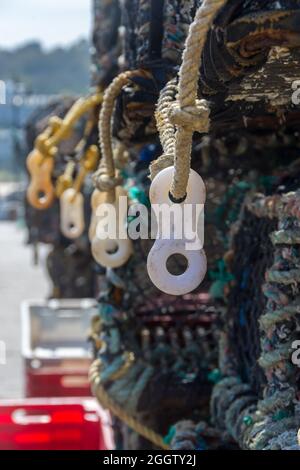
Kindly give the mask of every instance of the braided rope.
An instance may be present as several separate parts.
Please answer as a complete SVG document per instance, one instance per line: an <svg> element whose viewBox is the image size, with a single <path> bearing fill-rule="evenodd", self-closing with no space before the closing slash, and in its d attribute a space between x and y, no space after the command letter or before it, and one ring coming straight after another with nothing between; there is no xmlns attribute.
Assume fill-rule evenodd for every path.
<svg viewBox="0 0 300 470"><path fill-rule="evenodd" d="M173 117L177 126L175 149L175 158L174 162L175 170L171 188L171 193L175 200L180 200L186 196L186 190L189 179L193 132L196 130L203 132L207 132L209 127L209 111L207 105L202 102L197 102L197 97L199 73L203 51L207 35L219 10L227 3L227 0L204 0L202 4L197 11L194 21L191 25L184 50L182 64L179 72L178 99L178 106L175 113L173 108ZM196 129L194 123L196 117L196 122Z"/></svg>
<svg viewBox="0 0 300 470"><path fill-rule="evenodd" d="M123 87L129 83L132 77L136 76L137 71L127 71L117 76L105 91L99 121L99 128L100 144L102 155L102 159L99 167L97 171L94 175L94 184L99 190L113 194L116 187L120 185L122 180L116 173L112 144L112 118L116 100L120 93Z"/></svg>
<svg viewBox="0 0 300 470"><path fill-rule="evenodd" d="M168 116L169 109L175 98L178 90L177 85L177 78L175 78L167 83L166 87L162 91L160 95L155 116L161 142L163 148L166 155L174 155L175 149L175 126L169 121Z"/></svg>
<svg viewBox="0 0 300 470"><path fill-rule="evenodd" d="M198 81L203 49L207 35L219 10L226 4L227 0L204 0L197 12L194 20L190 27L184 50L182 63L179 74L178 95L178 101L174 101L174 95L177 90L176 79L169 82L161 94L156 113L157 124L164 153L158 160L151 165L151 178L153 179L162 169L174 164L175 172L170 191L175 201L185 199L189 176L193 133L197 131L202 133L209 131L209 107L206 100L197 100Z"/></svg>
<svg viewBox="0 0 300 470"><path fill-rule="evenodd" d="M153 180L156 175L166 168L173 165L175 150L175 135L176 129L169 119L168 115L170 107L174 101L177 93L177 78L170 80L160 94L155 115L157 128L158 130L161 143L164 152L161 156L151 163L150 168L151 179Z"/></svg>
<svg viewBox="0 0 300 470"><path fill-rule="evenodd" d="M118 418L137 433L142 436L157 447L165 450L169 450L170 448L164 441L162 437L147 427L141 424L137 419L130 415L121 408L109 395L106 391L101 383L101 379L99 375L99 366L101 367L100 361L95 361L92 365L90 371L90 380L92 385L92 389L94 394L102 406L107 409Z"/></svg>

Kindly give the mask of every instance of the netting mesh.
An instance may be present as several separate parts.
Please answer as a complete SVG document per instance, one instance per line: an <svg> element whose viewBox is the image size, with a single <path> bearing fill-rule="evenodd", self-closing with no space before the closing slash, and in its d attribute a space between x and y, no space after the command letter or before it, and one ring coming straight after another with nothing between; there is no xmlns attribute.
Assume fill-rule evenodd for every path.
<svg viewBox="0 0 300 470"><path fill-rule="evenodd" d="M101 338L108 347L106 351L100 351L100 357L107 365L112 364L116 356L110 352L114 331L118 330L118 354L131 351L136 359L136 368L140 367L144 370L149 369L149 378L132 404L133 396L124 402L124 407L143 414L143 420L151 418L154 427L165 434L174 417L197 415L201 417L207 417L209 400L212 385L209 380L209 374L217 365L217 332L216 321L218 316L216 309L210 302L208 294L200 290L183 297L170 296L159 291L152 283L147 273L147 257L153 242L140 240L134 243L134 255L124 268L118 269L108 278L113 285L110 289L108 297L102 296L100 301L114 306L116 313L108 322L102 316L102 329ZM172 263L172 272L181 271L181 260L175 257ZM135 387L136 380L128 379L127 388ZM159 416L163 411L165 419L160 423ZM121 399L118 390L114 397Z"/></svg>
<svg viewBox="0 0 300 470"><path fill-rule="evenodd" d="M276 227L276 221L264 218L258 218L249 211L245 210L238 233L234 237L233 247L234 253L232 271L235 277L235 285L229 296L228 315L230 324L230 339L232 351L236 359L239 374L244 381L250 384L255 392L260 396L265 382L264 374L257 362L261 352L260 343L260 336L258 319L263 314L267 300L262 291L262 284L264 283L266 270L272 265L274 256L274 249L269 236Z"/></svg>

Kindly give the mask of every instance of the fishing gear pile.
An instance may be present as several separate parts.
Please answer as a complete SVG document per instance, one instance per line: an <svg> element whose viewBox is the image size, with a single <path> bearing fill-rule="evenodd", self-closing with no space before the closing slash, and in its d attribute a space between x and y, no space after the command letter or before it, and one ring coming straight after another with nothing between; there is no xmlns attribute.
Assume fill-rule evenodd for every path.
<svg viewBox="0 0 300 470"><path fill-rule="evenodd" d="M28 169L32 178L27 200L38 209L49 208L57 196L60 201L60 231L69 240L79 240L88 234L89 248L97 275L97 287L93 295L99 300L99 315L93 320L90 335L95 356L90 375L92 389L99 402L114 415L116 447L130 449L156 448L180 450L207 449L300 450L297 435L300 427L298 346L299 340L300 192L299 134L300 0L190 0L94 0L95 24L92 54L92 94L71 106L62 120L51 118L28 160ZM200 207L200 229L194 211L186 221L197 225L197 243L188 249L189 236L175 237L180 221L177 209L186 211L188 207ZM156 205L165 205L175 213L168 238L163 236L163 219L156 219L158 229L153 237L151 231L151 209ZM61 140L69 140L69 130L82 120L80 138L65 155L56 149ZM109 224L120 222L112 237L108 234L103 223L104 216ZM89 218L85 215L85 195L92 209ZM63 172L54 173L59 160L63 161ZM129 237L139 228L145 237ZM148 210L135 212L137 204ZM205 241L202 236L205 210Z"/></svg>
<svg viewBox="0 0 300 470"><path fill-rule="evenodd" d="M38 244L43 243L51 246L47 259L47 268L52 284L51 298L87 298L95 296L96 290L97 278L88 240L87 232L83 232L80 238L70 238L61 231L59 199L54 197L49 205L41 210L39 203L33 205L26 201L25 212L26 224L28 228L28 241L34 248L35 260L38 264ZM85 118L81 118L73 130L72 134L58 143L51 179L56 192L57 196L61 193L62 189L67 189L72 183L72 178L76 170L76 158L81 158L73 156L77 152L76 148L81 140L85 126ZM49 132L49 124L50 120L64 119L74 104L74 99L66 98L62 101L55 101L44 107L38 109L30 119L27 125L26 131L28 148L32 149L37 139L47 139ZM90 189L86 188L84 207L85 219L89 219L90 207L88 194L92 187L89 183ZM41 193L42 199L45 194Z"/></svg>
<svg viewBox="0 0 300 470"><path fill-rule="evenodd" d="M34 148L27 160L27 169L31 178L26 205L26 221L29 233L29 241L35 248L35 257L37 262L37 243L48 243L52 248L47 258L47 267L53 286L50 296L54 298L83 298L96 297L99 289L99 268L92 258L88 234L91 216L90 198L93 189L91 175L98 163L100 156L98 146L98 127L99 111L102 98L102 90L117 72L120 43L118 31L120 20L119 2L99 2L95 1L93 5L93 41L91 49L91 95L78 100L63 98L38 109L29 121L27 127L28 149Z"/></svg>
<svg viewBox="0 0 300 470"><path fill-rule="evenodd" d="M219 366L211 401L211 425L221 433L227 447L234 444L243 449L264 450L299 450L297 435L299 427L299 369L293 354L299 338L297 259L299 243L297 237L299 146L297 128L298 111L291 98L296 88L294 81L299 67L299 26L292 20L299 15L299 2L227 2L220 9L206 38L199 75L199 95L209 103L210 121L208 136L197 145L203 161L197 161L197 149L191 166L209 177L209 187L213 189L210 207L216 209L209 216L208 224L215 220L215 228L224 245L223 256L212 276L211 295L223 303L222 325L219 345ZM205 428L200 424L181 422L174 428L172 444L173 449L210 448L209 439L205 439ZM214 7L217 2L204 2L202 6L203 19L209 3ZM190 33L195 40L197 25L191 27ZM224 192L217 184L225 182Z"/></svg>
<svg viewBox="0 0 300 470"><path fill-rule="evenodd" d="M135 448L169 448L169 437L164 438L172 424L181 418L208 419L209 401L212 386L211 375L216 366L216 328L217 312L210 303L206 292L199 289L192 294L180 297L161 291L151 281L147 272L147 258L154 244L147 232L145 239L123 240L118 233L115 241L99 235L99 212L105 203L113 204L119 210L121 197L127 196L129 209L139 203L150 209L149 190L149 163L155 159L161 151L155 123L155 108L159 93L169 78L175 76L182 49L195 6L191 1L183 10L180 2L140 2L133 8L124 2L124 62L130 68L117 76L105 91L99 124L100 145L102 157L99 168L94 175L95 191L92 197L93 217L90 233L92 252L96 261L107 269L101 281L99 319L94 325L92 335L99 356L91 370L91 379L94 393L102 405L107 407L122 421L143 437L130 444ZM176 254L168 263L175 277L183 271L185 260ZM136 222L135 217L127 215L127 208L121 218L129 231ZM170 37L170 29L174 33L173 42Z"/></svg>

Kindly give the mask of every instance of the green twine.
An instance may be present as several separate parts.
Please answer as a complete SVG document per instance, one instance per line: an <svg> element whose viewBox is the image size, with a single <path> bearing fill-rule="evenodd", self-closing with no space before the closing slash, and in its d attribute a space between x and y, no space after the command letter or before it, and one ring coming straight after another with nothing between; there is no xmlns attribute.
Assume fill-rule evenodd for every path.
<svg viewBox="0 0 300 470"><path fill-rule="evenodd" d="M163 440L165 444L170 445L172 441L176 434L176 426L171 426L169 430L167 435L165 436Z"/></svg>
<svg viewBox="0 0 300 470"><path fill-rule="evenodd" d="M253 418L250 416L245 416L243 419L243 423L248 427L252 425L254 422Z"/></svg>
<svg viewBox="0 0 300 470"><path fill-rule="evenodd" d="M276 422L280 421L291 416L292 416L292 414L290 410L280 410L272 416L272 420Z"/></svg>
<svg viewBox="0 0 300 470"><path fill-rule="evenodd" d="M211 383L215 384L219 383L222 379L222 375L220 370L219 369L215 369L208 374L208 379Z"/></svg>
<svg viewBox="0 0 300 470"><path fill-rule="evenodd" d="M137 186L132 186L128 191L129 198L133 201L136 202L136 201L144 205L149 208L151 206L150 201L145 192Z"/></svg>
<svg viewBox="0 0 300 470"><path fill-rule="evenodd" d="M225 260L222 259L217 262L217 271L209 271L210 279L214 281L210 289L210 296L214 299L224 299L224 291L226 286L235 279L233 275L228 272Z"/></svg>

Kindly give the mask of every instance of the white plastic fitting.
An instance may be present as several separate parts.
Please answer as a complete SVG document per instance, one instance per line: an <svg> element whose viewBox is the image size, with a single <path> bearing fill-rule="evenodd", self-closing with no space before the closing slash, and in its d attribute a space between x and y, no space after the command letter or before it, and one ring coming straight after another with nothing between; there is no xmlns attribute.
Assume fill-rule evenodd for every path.
<svg viewBox="0 0 300 470"><path fill-rule="evenodd" d="M97 189L95 189L92 194L91 199L91 207L92 211L90 224L89 231L89 239L91 243L92 243L96 234L97 225L98 221L97 214L96 216L97 209L101 204L105 203L105 193L102 192Z"/></svg>
<svg viewBox="0 0 300 470"><path fill-rule="evenodd" d="M156 175L151 185L149 194L150 198L151 204L167 204L172 205L175 203L170 199L169 194L175 169L171 166L164 169ZM202 178L198 173L191 169L188 183L187 188L187 192L185 200L180 204L205 204L206 198L206 188Z"/></svg>
<svg viewBox="0 0 300 470"><path fill-rule="evenodd" d="M103 240L100 239L96 236L93 241L91 246L94 259L102 266L108 268L117 268L123 266L127 262L130 257L132 253L132 245L130 239L114 240L109 239Z"/></svg>
<svg viewBox="0 0 300 470"><path fill-rule="evenodd" d="M196 289L203 280L207 271L207 260L204 250L192 251L186 251L186 241L182 240L173 240L171 244L168 240L157 239L149 254L147 266L150 279L161 291L171 295L184 295ZM178 275L174 275L169 272L167 268L167 262L170 257L177 254L183 255L186 259L188 264L187 270L182 274Z"/></svg>
<svg viewBox="0 0 300 470"><path fill-rule="evenodd" d="M170 224L170 239L162 238L162 231L160 230L161 220L158 223L158 237L148 255L147 266L149 276L154 285L162 291L170 295L184 295L194 290L200 285L204 278L207 271L207 261L205 253L203 249L191 250L187 250L187 243L190 243L184 236L179 240L175 238L176 228L176 223L182 224L182 219L177 221L177 223L175 218ZM151 204L167 204L171 206L178 203L172 201L169 194L174 173L174 167L168 167L160 172L153 180L150 190L150 196ZM187 187L187 194L185 200L179 204L184 209L184 205L188 204L193 205L204 205L206 198L206 191L204 183L200 175L193 170L190 170L190 175ZM185 272L177 276L170 273L167 267L167 262L170 257L177 254L184 256L187 262L187 266Z"/></svg>
<svg viewBox="0 0 300 470"><path fill-rule="evenodd" d="M108 224L116 225L116 238L111 238L103 231L99 230L98 226L101 216L97 215L97 211L100 205L107 205L106 194L95 190L92 199L92 204L93 214L90 229L91 248L94 259L102 266L108 268L117 268L123 266L129 259L133 252L132 243L127 234L124 238L120 238L120 233L118 225L120 220L126 227L127 209L127 203L126 206L126 211L120 215L119 201L121 196L126 197L128 193L122 188L117 186L115 202L113 204L115 211L111 213L110 217L116 217L116 220L107 220Z"/></svg>
<svg viewBox="0 0 300 470"><path fill-rule="evenodd" d="M64 236L70 239L76 239L80 237L83 233L85 228L84 211L84 198L82 194L76 192L74 188L69 188L61 195L60 202L60 221L61 231Z"/></svg>

